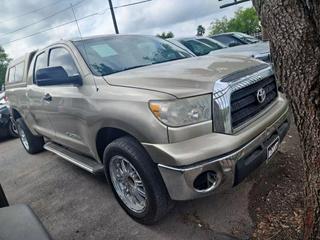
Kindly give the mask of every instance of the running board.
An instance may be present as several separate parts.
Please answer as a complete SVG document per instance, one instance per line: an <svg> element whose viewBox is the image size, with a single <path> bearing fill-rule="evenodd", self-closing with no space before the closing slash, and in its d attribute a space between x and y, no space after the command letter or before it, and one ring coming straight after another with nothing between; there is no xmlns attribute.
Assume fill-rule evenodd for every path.
<svg viewBox="0 0 320 240"><path fill-rule="evenodd" d="M48 142L44 145L44 149L53 153L61 157L75 165L93 174L97 174L98 173L103 172L104 168L103 164L99 163L92 159L78 154L71 151L59 145L52 142Z"/></svg>

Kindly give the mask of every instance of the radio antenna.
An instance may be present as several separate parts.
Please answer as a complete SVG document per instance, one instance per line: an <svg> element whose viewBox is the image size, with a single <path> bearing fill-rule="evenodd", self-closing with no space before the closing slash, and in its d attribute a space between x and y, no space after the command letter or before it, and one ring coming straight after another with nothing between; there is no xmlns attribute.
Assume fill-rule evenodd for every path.
<svg viewBox="0 0 320 240"><path fill-rule="evenodd" d="M84 50L84 52L86 56L87 60L89 60L88 55L86 49L86 47L83 41L81 40L83 40L82 33L81 33L77 18L76 17L74 9L73 4L70 4L71 6L72 11L76 25L77 25L78 32L80 37L82 46ZM93 81L95 85L96 90L98 93L99 89L97 85L94 77L93 76Z"/></svg>

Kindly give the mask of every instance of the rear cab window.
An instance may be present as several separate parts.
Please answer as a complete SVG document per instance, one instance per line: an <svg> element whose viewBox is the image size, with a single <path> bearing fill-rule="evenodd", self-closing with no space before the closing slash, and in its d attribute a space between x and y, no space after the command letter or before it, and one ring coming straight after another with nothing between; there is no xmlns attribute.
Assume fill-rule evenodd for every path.
<svg viewBox="0 0 320 240"><path fill-rule="evenodd" d="M14 77L15 73L15 67L11 67L9 70L8 81L8 83L14 83L15 75Z"/></svg>
<svg viewBox="0 0 320 240"><path fill-rule="evenodd" d="M16 65L15 74L15 82L21 82L23 81L24 69L24 62L22 62Z"/></svg>
<svg viewBox="0 0 320 240"><path fill-rule="evenodd" d="M8 83L16 83L23 82L24 72L24 61L23 61L10 68L9 67L8 78Z"/></svg>

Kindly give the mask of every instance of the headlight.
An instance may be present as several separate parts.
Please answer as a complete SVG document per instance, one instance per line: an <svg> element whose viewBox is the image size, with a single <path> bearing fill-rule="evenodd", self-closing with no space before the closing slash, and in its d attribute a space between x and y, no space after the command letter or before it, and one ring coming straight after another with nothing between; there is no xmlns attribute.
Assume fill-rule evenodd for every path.
<svg viewBox="0 0 320 240"><path fill-rule="evenodd" d="M163 123L168 126L177 127L198 123L206 121L211 120L212 116L211 103L212 96L210 94L200 96L174 100L166 101L150 101L149 105L151 110L156 117Z"/></svg>

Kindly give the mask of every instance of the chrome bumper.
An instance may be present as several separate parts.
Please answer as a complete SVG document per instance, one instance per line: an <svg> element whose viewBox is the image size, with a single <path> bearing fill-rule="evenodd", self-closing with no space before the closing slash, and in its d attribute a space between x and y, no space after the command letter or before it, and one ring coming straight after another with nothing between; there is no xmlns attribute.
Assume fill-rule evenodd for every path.
<svg viewBox="0 0 320 240"><path fill-rule="evenodd" d="M240 148L226 154L220 157L216 157L213 159L203 161L187 166L177 167L173 167L161 164L158 164L159 169L165 183L170 196L174 200L188 200L202 197L231 188L236 185L243 179L236 175L240 173L237 164L241 161L249 165L245 172L250 172L267 159L267 144L275 138L280 136L280 142L283 140L289 128L288 109L283 115L274 122L260 134L252 140ZM204 173L208 171L214 171L217 176L217 183L211 188L204 190L197 190L194 186L194 180L202 173ZM250 164L255 164L251 166Z"/></svg>

